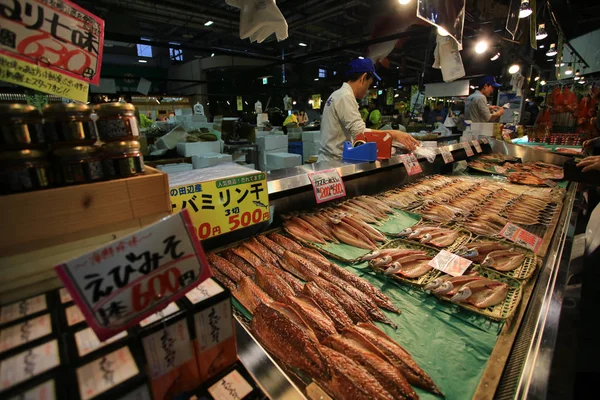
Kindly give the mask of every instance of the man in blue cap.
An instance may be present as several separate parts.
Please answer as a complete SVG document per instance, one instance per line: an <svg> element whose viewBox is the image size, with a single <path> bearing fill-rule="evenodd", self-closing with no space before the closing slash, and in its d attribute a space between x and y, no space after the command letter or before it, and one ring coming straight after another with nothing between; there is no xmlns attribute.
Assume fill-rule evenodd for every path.
<svg viewBox="0 0 600 400"><path fill-rule="evenodd" d="M501 87L501 85L497 83L493 76L486 76L481 80L480 89L476 91L467 98L465 105L465 120L470 120L477 123L488 122L497 122L504 113L504 108L495 106L489 106L486 99L493 94L495 88Z"/></svg>
<svg viewBox="0 0 600 400"><path fill-rule="evenodd" d="M359 111L357 99L363 99L367 94L375 79L380 82L380 77L376 74L373 62L369 59L356 59L351 62L346 81L343 86L332 94L324 105L321 127L321 140L319 161L342 161L343 145L345 141L354 142L356 135L364 133L367 129ZM396 141L400 143L410 151L415 149L419 142L407 133L399 131L380 131L386 132Z"/></svg>

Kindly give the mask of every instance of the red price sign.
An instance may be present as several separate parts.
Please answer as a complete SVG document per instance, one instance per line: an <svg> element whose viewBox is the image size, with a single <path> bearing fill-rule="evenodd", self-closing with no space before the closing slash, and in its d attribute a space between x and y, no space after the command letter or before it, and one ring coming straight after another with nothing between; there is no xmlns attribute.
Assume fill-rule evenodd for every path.
<svg viewBox="0 0 600 400"><path fill-rule="evenodd" d="M211 275L203 250L197 238L188 211L184 210L134 234L120 239L94 251L55 267L58 275L81 310L86 320L101 341L105 340L135 325L148 316L162 309L172 302L180 298Z"/></svg>
<svg viewBox="0 0 600 400"><path fill-rule="evenodd" d="M411 153L412 154L407 154L401 155L401 159L406 169L409 176L417 174L422 173L422 169L415 155Z"/></svg>
<svg viewBox="0 0 600 400"><path fill-rule="evenodd" d="M478 140L473 140L472 143L474 147L477 152L478 153L482 153L482 149L480 145Z"/></svg>
<svg viewBox="0 0 600 400"><path fill-rule="evenodd" d="M513 242L530 249L536 253L537 253L543 241L543 239L509 222L505 226L500 233L501 236Z"/></svg>
<svg viewBox="0 0 600 400"><path fill-rule="evenodd" d="M330 170L317 171L308 173L308 177L312 184L315 197L317 204L318 204L346 196L345 186L341 177L336 169L328 169Z"/></svg>
<svg viewBox="0 0 600 400"><path fill-rule="evenodd" d="M474 156L474 153L469 143L467 142L463 142L462 145L465 151L467 156L469 157Z"/></svg>
<svg viewBox="0 0 600 400"><path fill-rule="evenodd" d="M454 162L454 159L449 147L447 146L443 147L440 147L439 149L445 163L446 164L453 162Z"/></svg>

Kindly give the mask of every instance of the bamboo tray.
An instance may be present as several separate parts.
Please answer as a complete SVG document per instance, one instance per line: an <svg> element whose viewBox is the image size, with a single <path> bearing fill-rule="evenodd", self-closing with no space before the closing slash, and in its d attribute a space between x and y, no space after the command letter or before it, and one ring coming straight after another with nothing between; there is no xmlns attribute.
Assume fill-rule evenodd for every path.
<svg viewBox="0 0 600 400"><path fill-rule="evenodd" d="M459 236L451 245L442 247L438 247L431 244L425 244L426 246L434 248L444 249L453 253L455 249L457 250L472 240L472 233L466 230L444 224L426 222L422 220L417 224L410 228L416 228L424 226L438 226L441 228L453 230L459 232ZM421 244L418 240L401 237L403 239L412 242Z"/></svg>
<svg viewBox="0 0 600 400"><path fill-rule="evenodd" d="M516 279L521 281L525 281L529 280L536 270L538 262L538 258L534 253L523 247L511 242L503 240L489 239L484 237L478 236L471 243L490 241L498 242L514 248L514 250L525 254L526 258L520 266L514 270L510 271L498 271L492 268L488 267L479 266L479 268L489 270L500 275L506 276L510 278Z"/></svg>

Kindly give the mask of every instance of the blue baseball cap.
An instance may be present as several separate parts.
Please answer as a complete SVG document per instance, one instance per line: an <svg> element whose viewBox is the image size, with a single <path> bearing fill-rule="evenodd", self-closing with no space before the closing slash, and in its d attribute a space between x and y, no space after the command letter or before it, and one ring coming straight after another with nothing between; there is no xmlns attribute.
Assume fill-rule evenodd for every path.
<svg viewBox="0 0 600 400"><path fill-rule="evenodd" d="M486 85L488 84L495 88L498 88L502 86L501 84L497 83L497 82L493 76L486 76L481 80L480 84L480 88L482 88Z"/></svg>
<svg viewBox="0 0 600 400"><path fill-rule="evenodd" d="M377 80L377 81L381 81L381 79L377 73L375 72L375 68L372 60L368 58L362 59L358 58L351 61L349 65L349 69L346 74L349 75L355 73L372 73Z"/></svg>

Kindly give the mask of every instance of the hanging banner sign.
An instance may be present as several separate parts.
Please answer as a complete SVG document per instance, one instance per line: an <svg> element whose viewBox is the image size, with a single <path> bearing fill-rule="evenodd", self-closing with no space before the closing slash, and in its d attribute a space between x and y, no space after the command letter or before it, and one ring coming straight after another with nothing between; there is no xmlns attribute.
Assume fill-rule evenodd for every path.
<svg viewBox="0 0 600 400"><path fill-rule="evenodd" d="M474 147L477 152L478 153L482 153L482 149L478 140L473 140L472 143Z"/></svg>
<svg viewBox="0 0 600 400"><path fill-rule="evenodd" d="M467 156L469 157L474 156L474 153L469 143L467 142L462 142L462 147L463 147L465 151Z"/></svg>
<svg viewBox="0 0 600 400"><path fill-rule="evenodd" d="M317 171L308 173L308 177L312 184L316 202L318 204L346 196L346 192L344 183L337 169L328 169L330 170Z"/></svg>
<svg viewBox="0 0 600 400"><path fill-rule="evenodd" d="M447 164L455 161L449 147L447 147L449 146L439 147L440 153L442 156L445 164Z"/></svg>
<svg viewBox="0 0 600 400"><path fill-rule="evenodd" d="M55 267L56 272L85 317L87 322L102 342L124 330L134 326L148 316L162 309L211 276L210 270L203 249L196 237L189 213L185 211L164 219L131 235L117 240L92 252Z"/></svg>
<svg viewBox="0 0 600 400"><path fill-rule="evenodd" d="M422 173L422 169L416 157L413 153L409 154L404 154L400 156L401 160L405 167L409 176L414 175L421 173Z"/></svg>
<svg viewBox="0 0 600 400"><path fill-rule="evenodd" d="M530 249L537 254L538 251L543 241L543 239L523 229L516 225L509 222L505 226L500 233L501 236L515 243Z"/></svg>
<svg viewBox="0 0 600 400"><path fill-rule="evenodd" d="M312 108L315 110L317 110L321 108L321 95L319 94L316 94L312 95L312 102L313 100Z"/></svg>
<svg viewBox="0 0 600 400"><path fill-rule="evenodd" d="M173 212L177 212L183 209L188 209L198 239L202 240L206 239L266 221L270 219L268 192L265 173L255 173L244 175L192 184L170 187L170 194Z"/></svg>
<svg viewBox="0 0 600 400"><path fill-rule="evenodd" d="M237 96L237 111L243 111L243 101L242 96Z"/></svg>
<svg viewBox="0 0 600 400"><path fill-rule="evenodd" d="M88 84L99 85L104 41L104 21L68 0L7 0L0 3L0 80L39 90L43 92L82 101L87 101Z"/></svg>
<svg viewBox="0 0 600 400"><path fill-rule="evenodd" d="M449 252L445 250L441 250L428 264L430 266L436 269L455 277L458 276L462 276L467 269L473 262L469 260Z"/></svg>

